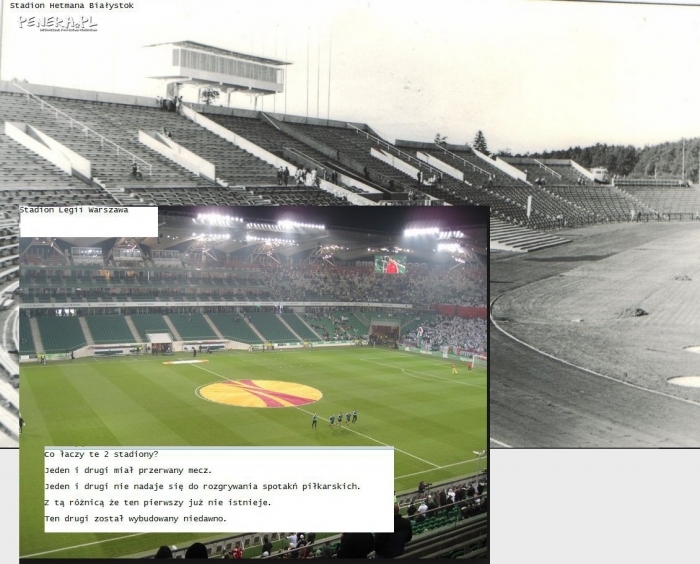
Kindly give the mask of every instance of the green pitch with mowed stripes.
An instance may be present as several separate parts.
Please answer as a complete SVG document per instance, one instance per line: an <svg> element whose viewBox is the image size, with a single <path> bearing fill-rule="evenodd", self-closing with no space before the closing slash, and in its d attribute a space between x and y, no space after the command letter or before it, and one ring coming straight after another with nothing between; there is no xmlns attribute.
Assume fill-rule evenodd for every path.
<svg viewBox="0 0 700 564"><path fill-rule="evenodd" d="M452 374L451 361L393 350L356 347L260 353L236 352L197 356L201 364L163 364L168 361L193 359L190 354L171 357L140 357L80 360L21 366L21 406L26 425L20 442L20 555L50 558L117 557L156 549L163 544L185 546L206 534L44 534L44 446L175 446L179 445L244 446L358 446L389 445L395 448L395 491L413 489L420 480L435 482L477 472L477 461L473 453L487 448L487 380L484 368L468 372L466 363L457 363L458 374ZM358 422L329 428L328 417L357 409ZM311 428L312 413L318 413L317 430Z"/></svg>

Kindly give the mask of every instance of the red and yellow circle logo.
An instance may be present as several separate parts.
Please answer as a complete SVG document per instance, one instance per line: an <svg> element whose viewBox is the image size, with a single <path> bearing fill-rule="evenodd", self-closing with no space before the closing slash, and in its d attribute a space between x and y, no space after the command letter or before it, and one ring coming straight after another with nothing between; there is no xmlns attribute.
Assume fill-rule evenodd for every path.
<svg viewBox="0 0 700 564"><path fill-rule="evenodd" d="M318 401L322 397L322 393L317 389L301 384L290 382L262 380L240 380L215 383L204 386L198 390L200 396L212 402L244 407L263 407L271 408L300 406Z"/></svg>

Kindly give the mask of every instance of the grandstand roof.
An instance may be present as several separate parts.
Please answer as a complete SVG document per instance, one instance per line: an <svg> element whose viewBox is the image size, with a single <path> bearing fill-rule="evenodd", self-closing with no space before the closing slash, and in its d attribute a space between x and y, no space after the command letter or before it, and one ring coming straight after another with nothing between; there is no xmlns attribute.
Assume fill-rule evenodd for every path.
<svg viewBox="0 0 700 564"><path fill-rule="evenodd" d="M391 245L423 247L432 251L435 244L433 239L404 239L404 229L411 227L438 227L443 231L453 231L452 239L459 239L473 247L474 252L485 255L488 244L488 213L486 207L457 206L384 208L380 207L348 207L277 206L273 207L206 208L160 207L162 225L161 234L168 228L185 228L189 236L192 231L192 219L202 213L214 213L239 217L244 220L238 229L261 236L274 237L292 237L300 245L311 242L321 242L325 245L343 241L361 246ZM299 222L324 225L326 229L322 231L300 227L282 229L276 224L279 220L291 220ZM210 232L230 231L236 228L208 228ZM203 231L198 226L195 230ZM455 236L458 231L462 236Z"/></svg>
<svg viewBox="0 0 700 564"><path fill-rule="evenodd" d="M225 49L188 40L183 41L159 43L159 44L146 45L145 47L153 47L165 45L171 45L179 47L190 48L220 55L228 56L259 63L275 65L279 66L293 64L289 62L267 57L262 57L245 53Z"/></svg>
<svg viewBox="0 0 700 564"><path fill-rule="evenodd" d="M331 252L340 260L354 260L380 253L408 254L415 260L442 262L452 260L449 253L436 253L437 242L458 242L470 253L486 257L488 244L488 207L459 207L373 208L351 207L347 208L286 206L282 207L257 207L209 208L160 207L159 237L143 239L139 243L156 250L185 250L200 237L213 237L205 240L207 246L227 254L260 245L265 239L280 240L293 240L294 244L277 246L275 250L281 255L290 256L324 247L335 246ZM106 252L115 244L115 238L87 239L62 238L59 243L64 248L71 246L99 246ZM443 233L452 232L439 241L433 236L406 238L403 232L405 227L438 226ZM202 213L241 218L229 226L196 224L192 220ZM302 225L281 226L277 223L282 220L290 220L304 224L325 225L323 230ZM20 242L21 249L25 248L31 241L23 238Z"/></svg>

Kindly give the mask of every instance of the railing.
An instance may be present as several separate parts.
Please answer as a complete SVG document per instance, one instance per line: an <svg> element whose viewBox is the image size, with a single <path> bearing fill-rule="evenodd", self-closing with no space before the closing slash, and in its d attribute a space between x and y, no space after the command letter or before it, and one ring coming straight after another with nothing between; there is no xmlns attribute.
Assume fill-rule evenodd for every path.
<svg viewBox="0 0 700 564"><path fill-rule="evenodd" d="M444 152L449 155L455 160L460 161L465 165L471 167L473 171L478 172L482 174L485 174L490 177L493 174L477 166L463 158L449 151L444 147L436 143L435 145Z"/></svg>
<svg viewBox="0 0 700 564"><path fill-rule="evenodd" d="M539 161L535 159L533 159L536 164L547 172L548 172L554 176L561 180L563 176L559 173L558 173L549 167Z"/></svg>
<svg viewBox="0 0 700 564"><path fill-rule="evenodd" d="M401 150L390 143L367 132L362 130L350 123L346 123L350 128L355 130L357 134L361 134L365 135L367 139L371 139L376 142L380 146L386 146L390 151L394 151L399 156L406 159L410 162L414 162L419 165L419 169L423 166L427 166L430 171L435 174L440 175L442 171Z"/></svg>
<svg viewBox="0 0 700 564"><path fill-rule="evenodd" d="M132 164L138 162L142 164L147 170L149 176L152 176L152 165L146 161L127 150L100 134L89 128L89 127L48 103L13 81L12 84L27 95L27 99L35 102L39 104L43 113L45 107L50 109L53 113L57 123L62 124L58 117L61 117L68 121L71 132L76 125L85 134L85 138L89 139L91 133L99 142L103 150L106 145L116 150L116 157L125 156L130 159Z"/></svg>

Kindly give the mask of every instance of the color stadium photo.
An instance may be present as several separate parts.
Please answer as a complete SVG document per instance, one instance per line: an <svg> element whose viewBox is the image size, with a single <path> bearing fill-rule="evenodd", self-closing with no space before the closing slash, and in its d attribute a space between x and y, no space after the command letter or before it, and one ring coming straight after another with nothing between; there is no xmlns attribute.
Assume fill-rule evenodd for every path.
<svg viewBox="0 0 700 564"><path fill-rule="evenodd" d="M202 542L211 557L221 557L240 543L246 557L262 556L265 536L274 546L274 555L289 551L288 533L230 531L230 535L44 533L44 448L48 446L392 446L394 450L394 489L401 514L411 516L420 509L423 518L410 520L411 540L404 552L420 558L446 545L446 552L485 554L487 413L487 263L488 213L484 207L361 208L257 207L159 208L157 238L20 238L20 352L22 361L21 512L21 556L55 558L153 556L161 545L176 546L179 557L195 542ZM299 545L295 553L344 554L348 549L339 533L317 532L314 547ZM404 271L400 277L374 270L376 256L400 257ZM385 551L379 533L365 555Z"/></svg>

